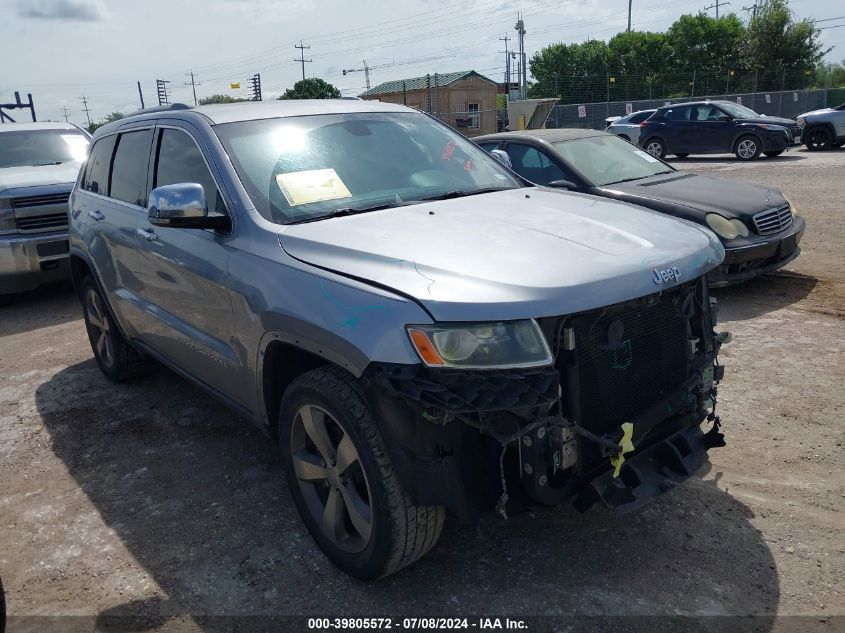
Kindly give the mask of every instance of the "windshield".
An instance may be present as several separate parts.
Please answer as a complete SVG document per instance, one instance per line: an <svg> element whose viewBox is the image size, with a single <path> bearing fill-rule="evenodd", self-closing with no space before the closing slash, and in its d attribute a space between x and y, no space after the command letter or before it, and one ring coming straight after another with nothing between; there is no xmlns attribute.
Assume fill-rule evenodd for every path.
<svg viewBox="0 0 845 633"><path fill-rule="evenodd" d="M736 118L750 118L759 117L760 115L747 107L727 102L718 102L718 107L725 111L733 117Z"/></svg>
<svg viewBox="0 0 845 633"><path fill-rule="evenodd" d="M589 181L592 186L602 186L619 182L644 178L673 171L669 166L628 142L614 135L602 135L552 143L556 150L570 165Z"/></svg>
<svg viewBox="0 0 845 633"><path fill-rule="evenodd" d="M88 151L89 139L79 131L64 130L37 130L0 132L0 168L47 165L58 164L66 162L80 162L84 160Z"/></svg>
<svg viewBox="0 0 845 633"><path fill-rule="evenodd" d="M344 211L361 211L376 207L399 206L430 198L466 195L492 189L508 189L523 186L493 158L455 131L420 113L357 113L293 117L239 122L219 125L215 128L256 208L268 220L282 224L312 220Z"/></svg>

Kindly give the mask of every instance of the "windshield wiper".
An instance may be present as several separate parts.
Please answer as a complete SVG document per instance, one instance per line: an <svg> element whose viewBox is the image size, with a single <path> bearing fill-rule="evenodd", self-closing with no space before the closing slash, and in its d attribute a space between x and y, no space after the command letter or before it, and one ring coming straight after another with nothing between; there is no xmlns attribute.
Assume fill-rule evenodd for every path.
<svg viewBox="0 0 845 633"><path fill-rule="evenodd" d="M672 170L665 170L651 174L647 176L640 176L628 178L612 182L607 184L609 185L616 184L649 178L654 176L672 173Z"/></svg>
<svg viewBox="0 0 845 633"><path fill-rule="evenodd" d="M463 190L453 190L434 196L418 199L421 201L430 201L452 199L487 193L513 189L515 187L490 187L467 191Z"/></svg>
<svg viewBox="0 0 845 633"><path fill-rule="evenodd" d="M33 166L47 166L63 164L64 161L53 161L51 162L47 162L34 164Z"/></svg>
<svg viewBox="0 0 845 633"><path fill-rule="evenodd" d="M339 217L347 216L401 206L406 204L394 202L362 207L346 207L335 210L329 213L287 223L291 225L314 222Z"/></svg>

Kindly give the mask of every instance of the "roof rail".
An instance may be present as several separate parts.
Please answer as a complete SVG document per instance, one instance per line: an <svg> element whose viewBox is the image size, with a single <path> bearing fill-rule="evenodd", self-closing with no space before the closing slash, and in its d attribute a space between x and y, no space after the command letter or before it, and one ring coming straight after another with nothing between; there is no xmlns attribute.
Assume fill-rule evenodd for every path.
<svg viewBox="0 0 845 633"><path fill-rule="evenodd" d="M174 104L169 104L140 109L129 114L127 116L157 112L180 110L192 109L195 107L188 104L182 103L172 103Z"/></svg>

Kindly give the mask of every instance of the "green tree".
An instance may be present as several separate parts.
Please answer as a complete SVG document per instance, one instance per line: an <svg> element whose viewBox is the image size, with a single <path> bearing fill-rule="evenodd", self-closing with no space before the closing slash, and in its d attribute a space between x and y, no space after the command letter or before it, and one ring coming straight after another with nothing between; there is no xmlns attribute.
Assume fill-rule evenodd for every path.
<svg viewBox="0 0 845 633"><path fill-rule="evenodd" d="M747 43L745 50L746 65L757 72L762 82L777 90L782 83L787 89L802 87L796 84L796 77L801 78L809 70L811 75L816 66L830 49L824 49L820 40L820 33L812 20L795 20L786 0L769 0L759 10L749 23ZM791 76L793 81L790 85L786 78Z"/></svg>
<svg viewBox="0 0 845 633"><path fill-rule="evenodd" d="M93 122L86 127L89 133L93 134L95 130L102 126L117 120L124 118L125 115L123 113L115 111L106 115L103 119L98 122Z"/></svg>
<svg viewBox="0 0 845 633"><path fill-rule="evenodd" d="M293 87L286 90L278 99L319 99L338 98L342 95L337 88L320 78L308 78L296 82Z"/></svg>
<svg viewBox="0 0 845 633"><path fill-rule="evenodd" d="M224 104L248 101L248 99L238 98L223 94L215 94L198 99L198 105Z"/></svg>

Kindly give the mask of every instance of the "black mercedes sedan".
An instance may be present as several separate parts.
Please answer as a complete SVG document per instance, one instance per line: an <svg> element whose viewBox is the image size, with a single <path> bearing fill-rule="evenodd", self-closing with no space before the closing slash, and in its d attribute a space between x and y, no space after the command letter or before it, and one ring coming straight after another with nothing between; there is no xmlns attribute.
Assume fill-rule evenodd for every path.
<svg viewBox="0 0 845 633"><path fill-rule="evenodd" d="M743 281L780 268L798 256L805 223L793 204L777 189L680 171L632 144L604 131L560 128L501 133L476 137L474 141L487 151L499 150L493 153L525 179L537 185L553 187L629 202L707 226L720 237L726 251L724 263L710 274L710 285L724 285Z"/></svg>
<svg viewBox="0 0 845 633"><path fill-rule="evenodd" d="M771 157L778 156L791 147L799 145L801 141L800 128L795 120L761 115L742 105L728 101L701 101L673 104L659 108L646 120L640 123L639 143L649 153L661 159L670 153L683 158L691 154L732 153L741 161L755 160L762 154Z"/></svg>

